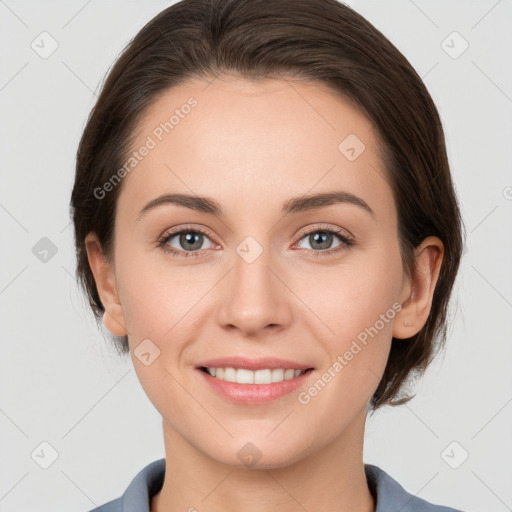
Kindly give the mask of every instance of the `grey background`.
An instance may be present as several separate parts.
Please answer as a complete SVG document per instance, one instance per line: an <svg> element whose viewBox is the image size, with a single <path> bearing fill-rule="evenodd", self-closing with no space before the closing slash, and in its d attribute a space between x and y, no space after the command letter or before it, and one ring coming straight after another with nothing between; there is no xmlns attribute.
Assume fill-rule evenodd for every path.
<svg viewBox="0 0 512 512"><path fill-rule="evenodd" d="M26 1L0 0L1 73L0 78L1 136L0 241L1 245L0 290L1 347L0 368L0 512L75 510L86 511L120 495L137 472L148 463L164 456L160 417L143 392L129 359L121 360L98 331L74 277L75 266L73 242L68 207L74 172L74 157L80 134L105 74L129 39L152 17L173 2L156 1ZM381 30L405 55L424 80L439 110L445 129L450 162L468 233L467 246L454 292L452 320L447 349L415 387L416 399L399 409L385 408L367 423L364 461L382 466L410 492L427 500L474 512L502 512L512 510L512 326L512 157L510 151L512 136L512 1L413 0L353 1L348 3ZM43 30L58 42L58 49L44 60L30 45L40 43ZM53 449L59 456L46 470L40 466L50 462ZM41 249L54 246L42 262ZM461 55L463 41L455 31L470 45Z"/></svg>

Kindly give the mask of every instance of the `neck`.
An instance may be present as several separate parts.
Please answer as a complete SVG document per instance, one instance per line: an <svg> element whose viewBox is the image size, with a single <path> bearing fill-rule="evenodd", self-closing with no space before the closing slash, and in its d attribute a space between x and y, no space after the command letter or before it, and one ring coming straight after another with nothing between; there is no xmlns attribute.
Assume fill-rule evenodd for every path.
<svg viewBox="0 0 512 512"><path fill-rule="evenodd" d="M211 512L260 512L263 507L268 512L295 512L302 509L311 512L325 510L338 511L375 512L375 503L367 483L362 456L366 410L364 410L350 426L337 438L323 446L321 450L304 456L292 464L270 469L240 469L220 463L192 445L164 420L164 437L166 456L166 471L162 490L151 499L151 512L200 512L204 510Z"/></svg>

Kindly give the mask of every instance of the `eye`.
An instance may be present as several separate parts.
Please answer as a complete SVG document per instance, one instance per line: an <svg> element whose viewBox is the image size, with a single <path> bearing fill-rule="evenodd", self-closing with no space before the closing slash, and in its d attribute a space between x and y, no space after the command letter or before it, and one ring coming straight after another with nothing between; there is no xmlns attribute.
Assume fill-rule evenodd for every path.
<svg viewBox="0 0 512 512"><path fill-rule="evenodd" d="M201 230L189 228L182 228L180 230L165 234L158 242L158 247L161 247L165 252L186 257L199 255L201 249L206 249L211 248L213 244L205 232ZM210 246L204 247L203 245L205 240L210 241Z"/></svg>
<svg viewBox="0 0 512 512"><path fill-rule="evenodd" d="M201 249L208 249L213 247L213 243L206 232L200 229L184 227L178 230L167 233L157 242L157 246L166 252L175 256L192 257L201 256ZM302 250L307 250L315 256L325 256L345 250L354 245L354 241L340 229L330 229L317 226L316 229L307 232L303 234L299 241L304 240L310 244L311 249L301 247ZM337 238L340 243L332 248L332 241ZM206 241L210 243L205 248L203 244Z"/></svg>
<svg viewBox="0 0 512 512"><path fill-rule="evenodd" d="M340 229L326 229L317 227L316 229L308 232L302 236L299 242L303 240L309 243L312 250L315 256L328 255L342 251L352 246L354 242ZM332 248L333 239L340 239L340 243Z"/></svg>

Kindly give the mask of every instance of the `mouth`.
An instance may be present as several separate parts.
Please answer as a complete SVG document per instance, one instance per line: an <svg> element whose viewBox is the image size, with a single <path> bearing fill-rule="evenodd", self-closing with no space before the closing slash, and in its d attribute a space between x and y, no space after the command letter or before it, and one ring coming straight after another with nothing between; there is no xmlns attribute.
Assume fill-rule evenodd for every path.
<svg viewBox="0 0 512 512"><path fill-rule="evenodd" d="M307 385L316 373L314 368L267 368L263 365L254 370L230 366L200 366L195 369L206 387L224 400L237 405L249 406L262 405L291 396L300 388Z"/></svg>

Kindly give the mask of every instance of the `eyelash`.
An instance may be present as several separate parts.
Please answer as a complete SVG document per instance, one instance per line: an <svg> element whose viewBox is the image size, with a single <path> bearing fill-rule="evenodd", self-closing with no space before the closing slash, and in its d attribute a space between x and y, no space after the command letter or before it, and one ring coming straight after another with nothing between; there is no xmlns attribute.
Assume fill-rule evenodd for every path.
<svg viewBox="0 0 512 512"><path fill-rule="evenodd" d="M191 251L181 251L167 245L167 242L176 236L185 233L201 234L209 238L208 234L200 229L185 226L185 227L173 232L167 233L157 241L157 247L161 248L166 253L172 254L173 256L196 257L200 256L201 250ZM318 232L332 234L336 235L342 243L338 246L332 249L322 250L316 250L300 249L303 250L312 251L315 257L322 256L326 256L334 254L351 247L354 245L354 240L342 234L343 230L329 229L318 226L316 228L301 234L299 241L307 236Z"/></svg>

